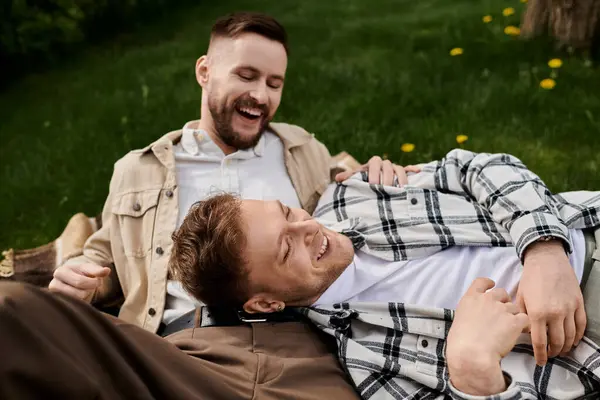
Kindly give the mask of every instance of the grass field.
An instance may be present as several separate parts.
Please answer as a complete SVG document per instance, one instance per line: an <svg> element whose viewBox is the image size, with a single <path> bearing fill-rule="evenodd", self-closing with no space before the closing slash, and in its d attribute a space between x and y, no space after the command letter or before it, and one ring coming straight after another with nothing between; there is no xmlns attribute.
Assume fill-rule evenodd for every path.
<svg viewBox="0 0 600 400"><path fill-rule="evenodd" d="M345 149L363 162L372 154L385 154L395 162L406 164L439 158L456 145L457 134L469 135L464 147L476 151L514 153L556 190L600 189L600 71L582 60L558 52L545 40L526 42L504 34L505 25L518 25L524 5L518 0L379 0L227 1L201 1L195 6L167 13L151 23L94 46L52 70L20 80L0 94L0 178L2 182L0 201L0 249L30 247L49 241L59 234L71 214L81 211L93 216L101 210L114 162L132 148L139 147L199 116L200 91L193 74L194 61L206 48L210 26L217 16L236 10L256 10L271 13L288 28L291 52L284 98L276 119L300 125L311 131L335 153ZM558 57L564 60L554 90L541 89L538 82L550 76L549 59ZM464 49L462 56L450 57L449 51L457 46ZM414 152L405 153L400 150L403 143L415 144ZM515 7L515 15L503 17L504 7ZM489 13L494 20L486 25L481 18Z"/></svg>

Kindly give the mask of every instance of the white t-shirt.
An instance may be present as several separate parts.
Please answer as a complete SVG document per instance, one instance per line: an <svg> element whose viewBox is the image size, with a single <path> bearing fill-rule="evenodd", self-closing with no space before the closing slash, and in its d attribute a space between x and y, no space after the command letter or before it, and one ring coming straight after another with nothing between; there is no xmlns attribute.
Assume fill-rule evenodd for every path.
<svg viewBox="0 0 600 400"><path fill-rule="evenodd" d="M246 199L269 200L277 199L288 206L300 208L300 203L285 166L283 144L278 136L267 130L253 149L241 150L226 156L205 131L190 128L189 123L184 127L180 143L174 146L179 211L177 228L181 225L190 208L193 204L219 192L235 193ZM184 314L194 309L199 303L184 291L180 283L170 279L167 283L167 294L163 322L167 324Z"/></svg>
<svg viewBox="0 0 600 400"><path fill-rule="evenodd" d="M514 301L521 275L522 265L513 247L466 247L454 246L428 257L410 261L388 262L359 251L356 252L353 262L325 292L317 301L315 305L328 305L341 302L368 302L373 301L394 302L455 309L460 299L476 277L486 277L496 281L496 287L507 289ZM581 230L569 230L573 251L569 258L580 283L582 278L585 259L585 240Z"/></svg>

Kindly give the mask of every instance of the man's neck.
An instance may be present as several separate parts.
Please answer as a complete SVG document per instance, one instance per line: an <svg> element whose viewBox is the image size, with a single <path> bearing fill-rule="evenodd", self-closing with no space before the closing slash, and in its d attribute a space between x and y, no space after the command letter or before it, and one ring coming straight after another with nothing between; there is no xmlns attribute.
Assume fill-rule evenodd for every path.
<svg viewBox="0 0 600 400"><path fill-rule="evenodd" d="M201 118L200 120L191 124L189 128L196 129L200 129L205 131L210 137L217 146L222 150L225 155L231 154L237 151L237 149L228 145L223 142L217 133L215 128L212 119L205 118Z"/></svg>

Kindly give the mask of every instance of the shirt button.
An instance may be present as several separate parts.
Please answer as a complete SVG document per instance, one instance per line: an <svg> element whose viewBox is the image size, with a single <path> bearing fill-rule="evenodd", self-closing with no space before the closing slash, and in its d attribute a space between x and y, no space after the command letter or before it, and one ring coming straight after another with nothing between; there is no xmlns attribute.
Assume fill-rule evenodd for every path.
<svg viewBox="0 0 600 400"><path fill-rule="evenodd" d="M150 308L148 311L148 313L150 316L154 316L156 314L156 310L154 308Z"/></svg>
<svg viewBox="0 0 600 400"><path fill-rule="evenodd" d="M412 205L416 205L418 202L419 201L415 198L413 198L412 197L411 202Z"/></svg>
<svg viewBox="0 0 600 400"><path fill-rule="evenodd" d="M423 348L427 348L428 346L428 341L426 340L422 340L421 344Z"/></svg>
<svg viewBox="0 0 600 400"><path fill-rule="evenodd" d="M141 210L141 206L140 204L136 202L133 206L133 210L136 212L140 211Z"/></svg>
<svg viewBox="0 0 600 400"><path fill-rule="evenodd" d="M163 251L162 247L157 247L156 249L156 253L159 255L163 255L164 253L164 249Z"/></svg>
<svg viewBox="0 0 600 400"><path fill-rule="evenodd" d="M166 195L167 198L171 198L173 195L173 191L171 190L167 190Z"/></svg>

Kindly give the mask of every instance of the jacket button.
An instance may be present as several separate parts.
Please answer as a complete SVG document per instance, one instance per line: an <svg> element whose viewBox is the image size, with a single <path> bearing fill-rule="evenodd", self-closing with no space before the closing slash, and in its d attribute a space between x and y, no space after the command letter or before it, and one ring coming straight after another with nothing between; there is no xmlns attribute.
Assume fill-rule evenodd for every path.
<svg viewBox="0 0 600 400"><path fill-rule="evenodd" d="M154 316L156 314L156 310L154 308L150 308L148 311L148 313L150 316Z"/></svg>
<svg viewBox="0 0 600 400"><path fill-rule="evenodd" d="M157 247L156 249L156 253L159 255L163 255L164 253L164 249L163 251L162 247Z"/></svg>
<svg viewBox="0 0 600 400"><path fill-rule="evenodd" d="M428 346L428 341L426 340L422 340L421 344L423 348L427 348Z"/></svg>
<svg viewBox="0 0 600 400"><path fill-rule="evenodd" d="M137 212L141 210L141 206L140 204L136 202L133 206L133 210Z"/></svg>
<svg viewBox="0 0 600 400"><path fill-rule="evenodd" d="M418 202L419 201L415 198L413 198L412 197L411 202L412 205L416 205Z"/></svg>
<svg viewBox="0 0 600 400"><path fill-rule="evenodd" d="M173 191L171 190L167 190L166 195L167 198L171 198L173 195Z"/></svg>

